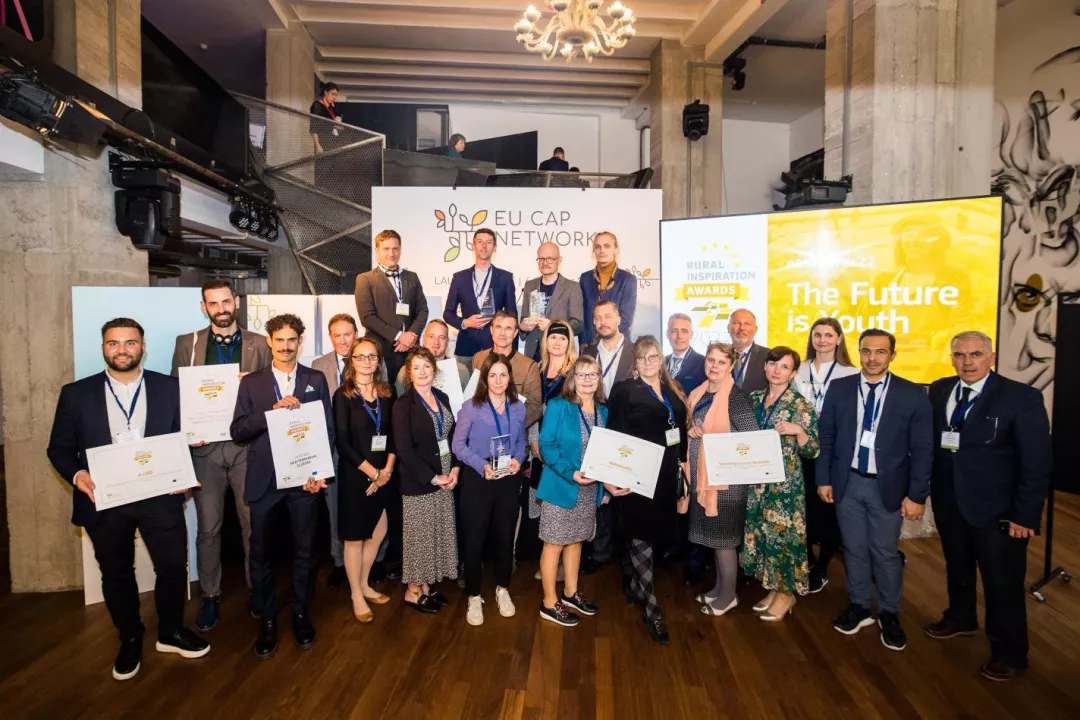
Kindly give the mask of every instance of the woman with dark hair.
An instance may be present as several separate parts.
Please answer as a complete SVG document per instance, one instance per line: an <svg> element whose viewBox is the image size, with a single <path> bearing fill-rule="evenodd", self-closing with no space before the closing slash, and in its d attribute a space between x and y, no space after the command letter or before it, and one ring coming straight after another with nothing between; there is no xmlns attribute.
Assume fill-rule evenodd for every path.
<svg viewBox="0 0 1080 720"><path fill-rule="evenodd" d="M447 157L462 158L466 145L466 140L465 136L459 133L455 133L450 138L448 143L449 147L447 153Z"/></svg>
<svg viewBox="0 0 1080 720"><path fill-rule="evenodd" d="M474 397L464 403L458 415L458 427L454 436L453 451L463 464L460 495L460 511L463 528L465 587L468 597L467 623L475 626L484 623L481 594L483 554L489 527L492 531L495 559L496 601L502 617L511 617L517 612L508 592L513 566L514 535L517 519L522 465L526 447L525 406L519 399L514 383L510 360L504 355L491 352L482 364Z"/></svg>
<svg viewBox="0 0 1080 720"><path fill-rule="evenodd" d="M826 393L832 381L859 373L859 369L852 365L846 345L843 329L839 321L832 317L822 317L812 324L807 344L806 361L801 364L795 377L795 387L814 407L815 415L820 415ZM817 493L816 480L816 463L812 461L802 462L805 490L807 551L810 568L809 593L820 592L828 582L827 567L842 543L834 504L824 503ZM814 544L820 545L816 558L813 549Z"/></svg>
<svg viewBox="0 0 1080 720"><path fill-rule="evenodd" d="M616 498L614 506L623 537L627 539L628 551L623 561L623 585L627 598L642 605L647 632L654 641L666 645L671 641L653 588L654 545L673 542L678 536L678 504L684 489L679 467L685 464L687 456L687 416L685 396L664 367L662 348L654 336L645 335L634 342L635 376L614 385L609 404L608 428L666 447L652 499L610 486L604 488Z"/></svg>
<svg viewBox="0 0 1080 720"><path fill-rule="evenodd" d="M458 566L455 510L452 490L457 486L460 468L450 446L455 424L448 397L441 391L431 386L438 366L430 350L418 346L406 357L406 391L393 406L393 429L396 451L401 459L400 480L403 508L403 564L402 579L408 586L403 604L422 613L436 613L448 602L434 585L444 579L456 579Z"/></svg>
<svg viewBox="0 0 1080 720"><path fill-rule="evenodd" d="M689 405L692 409L692 427L688 432L689 442L690 492L692 498L689 503L689 539L691 543L713 549L715 555L716 581L711 590L696 597L704 614L714 616L723 615L737 606L738 548L743 540L748 489L746 485L710 486L702 439L705 434L755 431L759 429L748 397L735 383L733 371L737 353L731 344L713 343L705 350L705 381L690 394Z"/></svg>
<svg viewBox="0 0 1080 720"><path fill-rule="evenodd" d="M544 595L540 610L542 618L563 626L576 626L581 620L571 609L588 616L596 615L598 608L583 597L578 587L578 580L582 543L593 539L596 531L596 508L603 503L604 491L593 479L584 477L579 470L593 428L605 426L608 417L599 365L594 358L584 356L576 361L567 376L561 395L551 399L545 414L545 424L540 437L540 445L546 459L537 494L541 501L540 536L544 543L540 564ZM564 568L564 589L561 599L555 594L560 557Z"/></svg>
<svg viewBox="0 0 1080 720"><path fill-rule="evenodd" d="M339 93L338 86L332 82L320 83L320 97L313 102L309 110L309 114L338 124L343 121L336 108L336 100ZM325 151L330 138L336 138L340 130L327 122L313 120L309 121L309 130L312 135L315 153L321 153Z"/></svg>
<svg viewBox="0 0 1080 720"><path fill-rule="evenodd" d="M767 389L753 392L750 396L761 429L774 429L781 437L785 471L785 481L750 486L742 562L745 571L758 579L769 594L753 608L764 621L779 622L794 608L796 594L805 595L808 591L808 572L805 532L805 504L801 458L808 460L815 458L819 452L816 415L810 402L790 385L801 363L797 351L784 346L771 348L766 356L765 373L768 384Z"/></svg>
<svg viewBox="0 0 1080 720"><path fill-rule="evenodd" d="M370 571L387 530L386 502L388 494L398 489L388 488L396 460L391 421L393 394L382 373L382 346L368 336L355 341L350 350L350 359L345 366L341 385L334 396L335 438L340 460L337 480L339 487L337 529L344 546L345 567L351 590L354 615L360 623L371 623L374 618L368 603L382 605L389 601L388 597L372 589L368 583Z"/></svg>

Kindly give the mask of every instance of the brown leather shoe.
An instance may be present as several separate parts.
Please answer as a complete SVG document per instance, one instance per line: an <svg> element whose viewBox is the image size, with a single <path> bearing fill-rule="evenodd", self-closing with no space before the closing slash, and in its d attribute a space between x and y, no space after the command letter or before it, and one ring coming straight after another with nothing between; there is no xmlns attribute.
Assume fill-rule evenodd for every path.
<svg viewBox="0 0 1080 720"><path fill-rule="evenodd" d="M992 659L980 668L980 674L986 679L997 682L1002 682L1010 680L1020 674L1024 670L1009 666L996 659Z"/></svg>
<svg viewBox="0 0 1080 720"><path fill-rule="evenodd" d="M958 628L947 621L947 620L943 619L928 626L924 629L927 636L934 639L941 640L947 639L959 636L965 636L976 635L978 628L962 629Z"/></svg>

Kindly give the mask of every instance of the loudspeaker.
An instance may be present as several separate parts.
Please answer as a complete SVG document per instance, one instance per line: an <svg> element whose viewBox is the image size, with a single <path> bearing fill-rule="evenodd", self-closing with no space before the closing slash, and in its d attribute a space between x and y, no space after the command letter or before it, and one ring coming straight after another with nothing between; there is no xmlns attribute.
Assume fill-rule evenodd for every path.
<svg viewBox="0 0 1080 720"><path fill-rule="evenodd" d="M692 103L684 106L683 113L683 134L692 142L698 140L708 133L709 125L709 118L710 106L701 104L701 100L696 100Z"/></svg>

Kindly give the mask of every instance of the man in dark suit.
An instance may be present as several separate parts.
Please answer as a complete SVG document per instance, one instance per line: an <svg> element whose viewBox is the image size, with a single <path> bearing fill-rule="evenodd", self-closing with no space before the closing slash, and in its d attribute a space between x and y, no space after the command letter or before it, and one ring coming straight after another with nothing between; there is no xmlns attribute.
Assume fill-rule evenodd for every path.
<svg viewBox="0 0 1080 720"><path fill-rule="evenodd" d="M694 334L692 320L687 314L677 313L668 318L667 337L673 352L665 358L665 365L669 374L687 395L705 381L705 372L704 357L690 346Z"/></svg>
<svg viewBox="0 0 1080 720"><path fill-rule="evenodd" d="M477 352L492 347L492 338L487 327L498 311L505 311L517 317L516 294L513 273L493 266L491 261L496 245L496 233L485 227L474 232L472 243L475 260L474 266L454 273L451 281L443 316L444 321L458 330L455 355L468 365Z"/></svg>
<svg viewBox="0 0 1080 720"><path fill-rule="evenodd" d="M219 620L222 573L221 558L221 531L224 523L226 490L232 487L245 555L245 575L250 589L250 570L247 563L250 544L250 512L244 499L247 453L243 446L230 439L216 442L199 442L191 446L192 460L200 488L193 493L198 522L196 545L198 576L203 600L195 621L197 630L209 631ZM264 335L238 328L236 320L237 298L229 283L222 280L211 280L203 284L201 308L211 321L209 327L178 336L175 341L171 375L177 378L181 367L238 363L241 377L248 373L270 365L271 355Z"/></svg>
<svg viewBox="0 0 1080 720"><path fill-rule="evenodd" d="M815 473L819 496L827 503L835 503L843 542L849 606L832 624L838 632L851 635L874 622L870 608L872 584L877 586L878 618L882 643L891 650L904 650L907 640L900 623L899 608L902 591L902 566L898 545L903 519L921 519L929 492L933 446L930 402L921 386L889 373L889 365L896 356L894 335L878 328L862 332L859 342L861 374L833 380L819 419L820 452Z"/></svg>
<svg viewBox="0 0 1080 720"><path fill-rule="evenodd" d="M117 318L102 326L102 351L107 370L62 387L46 454L57 472L74 488L72 524L83 527L91 541L101 570L103 595L121 644L113 669L113 677L121 681L135 676L140 670L144 627L140 621L138 588L134 570L135 536L139 531L152 559L156 575L155 602L158 614L157 651L194 659L206 655L210 644L182 625L187 581L187 540L182 491L98 511L95 506L95 480L90 476L86 455L88 449L149 437L180 432L179 384L174 378L141 369L145 349L143 328L133 319Z"/></svg>
<svg viewBox="0 0 1080 720"><path fill-rule="evenodd" d="M930 388L935 445L931 483L935 518L946 563L949 604L941 620L926 627L926 634L935 640L976 633L978 626L976 606L976 565L981 572L986 604L986 633L990 642L991 658L980 670L987 679L1001 681L1010 679L1027 667L1028 642L1025 602L1025 574L1028 539L1036 533L1051 480L1051 446L1049 420L1041 394L1036 389L990 372L996 360L991 339L981 332L964 332L951 339L952 361L958 375L936 380Z"/></svg>
<svg viewBox="0 0 1080 720"><path fill-rule="evenodd" d="M260 631L253 650L260 659L270 658L277 650L276 598L272 552L276 521L283 506L287 506L292 526L294 549L291 611L296 645L307 650L314 645L316 637L308 609L314 593L317 558L314 547L318 514L317 494L326 487L325 479L312 477L301 487L278 489L270 440L267 431L266 412L283 408L295 409L308 402L322 401L324 408L330 448L334 446L334 428L329 388L322 373L297 363L305 328L302 321L293 314L282 314L269 319L265 325L274 360L271 366L245 376L241 381L231 432L234 439L249 446L245 498L250 506L252 526L250 561L253 590L253 613L261 617Z"/></svg>
<svg viewBox="0 0 1080 720"><path fill-rule="evenodd" d="M357 276L355 298L359 321L368 335L376 337L383 344L383 353L388 379L394 378L401 367L408 352L416 345L428 319L429 309L418 274L400 268L401 238L395 230L382 230L373 240L378 267Z"/></svg>
<svg viewBox="0 0 1080 720"><path fill-rule="evenodd" d="M565 150L561 147L556 147L553 151L553 157L541 162L538 167L538 171L553 172L559 171L564 172L569 171L570 167L568 162L565 158Z"/></svg>
<svg viewBox="0 0 1080 720"><path fill-rule="evenodd" d="M537 263L541 275L526 282L523 290L520 326L525 342L524 355L540 363L540 348L542 336L553 320L564 320L570 325L574 335L580 335L583 329L583 300L580 285L560 274L561 256L558 244L546 241L537 248Z"/></svg>
<svg viewBox="0 0 1080 720"><path fill-rule="evenodd" d="M741 308L734 311L729 317L728 332L736 353L736 360L733 370L733 374L736 384L748 394L754 391L765 389L767 385L764 369L768 349L753 342L758 328L755 315L749 309Z"/></svg>

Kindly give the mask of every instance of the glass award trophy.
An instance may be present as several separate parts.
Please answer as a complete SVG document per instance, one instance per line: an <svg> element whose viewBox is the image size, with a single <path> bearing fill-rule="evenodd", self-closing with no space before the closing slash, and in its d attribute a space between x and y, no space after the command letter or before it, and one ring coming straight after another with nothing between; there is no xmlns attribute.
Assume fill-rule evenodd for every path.
<svg viewBox="0 0 1080 720"><path fill-rule="evenodd" d="M490 463L496 478L504 477L510 474L511 451L510 446L510 435L501 435L493 437L489 442L490 458Z"/></svg>
<svg viewBox="0 0 1080 720"><path fill-rule="evenodd" d="M531 291L529 301L530 317L537 319L543 318L547 318L548 303L550 299L549 295L538 289Z"/></svg>
<svg viewBox="0 0 1080 720"><path fill-rule="evenodd" d="M496 310L492 291L488 289L484 291L483 297L478 298L479 315L486 317L494 317Z"/></svg>

